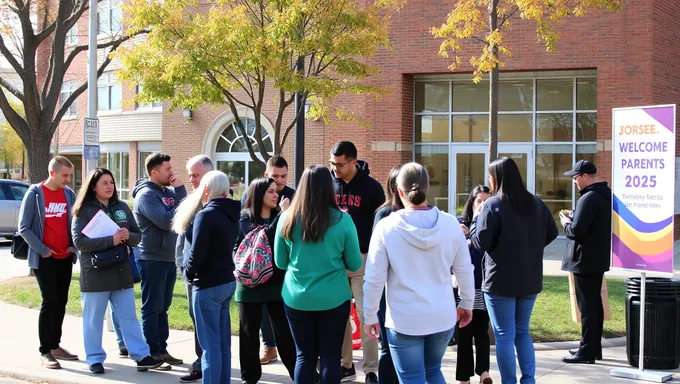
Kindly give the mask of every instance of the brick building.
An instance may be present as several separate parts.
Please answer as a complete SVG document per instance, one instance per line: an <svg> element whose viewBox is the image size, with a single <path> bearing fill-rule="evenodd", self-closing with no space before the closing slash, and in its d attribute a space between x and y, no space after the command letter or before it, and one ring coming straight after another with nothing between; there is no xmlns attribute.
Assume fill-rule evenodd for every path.
<svg viewBox="0 0 680 384"><path fill-rule="evenodd" d="M537 42L534 25L515 19L506 41L514 56L505 58L500 80L499 153L512 157L520 166L528 188L543 199L554 213L574 205L578 195L569 178L563 176L576 159L594 160L605 180L611 178L611 109L617 107L675 103L680 99L680 74L673 66L680 58L680 9L667 0L642 0L627 3L619 12L593 12L585 18L571 19L560 26L561 37L554 53L545 53L543 45ZM450 212L461 206L471 186L486 183L488 107L488 83L472 84L471 67L461 67L460 72L452 73L447 67L450 61L437 56L440 41L430 36L429 27L441 24L455 2L431 0L426 2L409 2L391 21L392 50L382 50L372 60L382 71L369 81L391 89L391 93L380 100L364 97L342 97L335 101L356 110L372 124L368 129L351 124L328 126L316 121L306 121L306 164L326 162L331 144L342 139L350 139L357 145L360 157L369 162L373 176L383 182L391 166L414 159L427 167L432 177L429 201ZM101 111L102 147L110 167L117 167L128 187L140 176L144 156L148 151L163 150L174 157L176 169L188 158L198 153L206 153L217 161L219 168L230 174L238 189L263 172L261 167L249 159L233 130L233 118L226 108L203 107L192 112L190 121L181 109L169 114L160 106L126 106L117 101L134 95L135 86L118 86L112 76L100 80L100 96L109 94L108 111ZM81 145L80 119L86 110L84 97L78 104L73 121L63 122L59 140L60 149L77 161ZM275 111L271 106L264 111L263 126L269 130ZM294 137L290 136L283 149L292 166ZM479 52L480 45L471 43L463 47L466 52ZM80 36L86 36L87 25L79 22ZM116 68L114 63L108 70L113 74Z"/></svg>

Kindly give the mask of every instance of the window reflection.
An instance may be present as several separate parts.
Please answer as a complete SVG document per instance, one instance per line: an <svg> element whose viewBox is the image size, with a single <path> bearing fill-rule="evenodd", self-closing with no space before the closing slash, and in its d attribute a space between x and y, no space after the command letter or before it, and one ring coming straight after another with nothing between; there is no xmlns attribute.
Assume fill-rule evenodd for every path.
<svg viewBox="0 0 680 384"><path fill-rule="evenodd" d="M427 193L427 199L430 204L437 207L444 212L448 212L449 181L448 183L449 165L448 146L444 145L423 145L416 147L415 161L423 165L428 171L430 178L430 187Z"/></svg>

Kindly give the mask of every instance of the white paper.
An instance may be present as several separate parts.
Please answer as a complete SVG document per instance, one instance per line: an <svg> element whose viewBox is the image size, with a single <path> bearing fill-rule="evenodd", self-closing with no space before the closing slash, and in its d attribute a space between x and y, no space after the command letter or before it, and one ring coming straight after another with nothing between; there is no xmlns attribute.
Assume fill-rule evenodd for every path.
<svg viewBox="0 0 680 384"><path fill-rule="evenodd" d="M85 227L82 231L84 235L92 239L113 236L120 228L109 216L104 213L101 209L90 221Z"/></svg>

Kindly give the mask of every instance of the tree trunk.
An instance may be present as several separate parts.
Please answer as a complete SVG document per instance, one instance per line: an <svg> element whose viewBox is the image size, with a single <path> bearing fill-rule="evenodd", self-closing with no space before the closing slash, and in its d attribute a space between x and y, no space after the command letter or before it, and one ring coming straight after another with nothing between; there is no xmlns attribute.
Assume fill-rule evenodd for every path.
<svg viewBox="0 0 680 384"><path fill-rule="evenodd" d="M43 128L41 127L39 131L32 132L30 142L24 143L26 146L28 166L28 176L29 182L33 184L45 180L48 174L48 168L51 157L50 148L51 150L51 141L49 137L45 137L48 130L48 128Z"/></svg>
<svg viewBox="0 0 680 384"><path fill-rule="evenodd" d="M498 94L499 70L498 65L495 65L490 72L489 93L490 100L489 111L489 161L491 162L497 159L498 155L498 150L497 146L498 138ZM497 0L493 0L489 2L489 15L490 33L494 32L497 28L498 21ZM491 51L492 56L497 59L498 57L498 46L494 44L490 44L487 49Z"/></svg>

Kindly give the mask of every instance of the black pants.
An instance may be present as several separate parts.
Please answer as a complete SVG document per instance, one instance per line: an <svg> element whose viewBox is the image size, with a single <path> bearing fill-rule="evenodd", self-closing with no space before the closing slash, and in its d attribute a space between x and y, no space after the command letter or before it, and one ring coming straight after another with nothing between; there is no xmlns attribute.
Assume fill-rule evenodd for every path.
<svg viewBox="0 0 680 384"><path fill-rule="evenodd" d="M72 276L73 258L70 256L64 259L46 258L41 258L39 262L39 269L34 269L34 273L36 277L42 296L42 303L39 316L38 328L40 343L39 351L42 355L53 350L59 348L62 334L62 326L65 314L66 306L68 299L68 293Z"/></svg>
<svg viewBox="0 0 680 384"><path fill-rule="evenodd" d="M265 305L270 318L279 355L291 378L293 378L295 373L296 351L289 324L285 314L283 300L263 303L255 303L239 302L238 307L240 319L239 342L241 377L243 383L254 384L260 380L262 372L259 354L260 348L260 340L259 335L262 318L262 310Z"/></svg>
<svg viewBox="0 0 680 384"><path fill-rule="evenodd" d="M595 274L581 274L575 273L574 278L575 292L579 309L581 314L582 338L578 355L590 359L595 359L601 352L601 341L603 332L604 316L604 311L602 303L601 292L603 273Z"/></svg>
<svg viewBox="0 0 680 384"><path fill-rule="evenodd" d="M341 380L341 366L342 348L345 330L350 313L350 300L335 308L323 311L301 311L285 306L285 310L291 329L297 350L297 357L295 371L295 384L308 384L316 382L316 371L317 361L320 360L320 384L339 384Z"/></svg>
<svg viewBox="0 0 680 384"><path fill-rule="evenodd" d="M201 363L201 359L203 351L199 343L198 337L196 333L196 323L193 308L193 296L192 298L193 285L190 283L185 281L187 297L188 301L188 306L190 317L192 321L194 332L195 351L197 358L192 364L192 370L202 372Z"/></svg>
<svg viewBox="0 0 680 384"><path fill-rule="evenodd" d="M456 380L461 381L469 381L475 374L479 375L490 370L490 340L488 332L489 322L489 316L487 311L481 310L473 310L473 315L471 323L462 328L456 327L458 331L457 340L458 347L457 352ZM473 356L473 338L476 351L476 365Z"/></svg>

